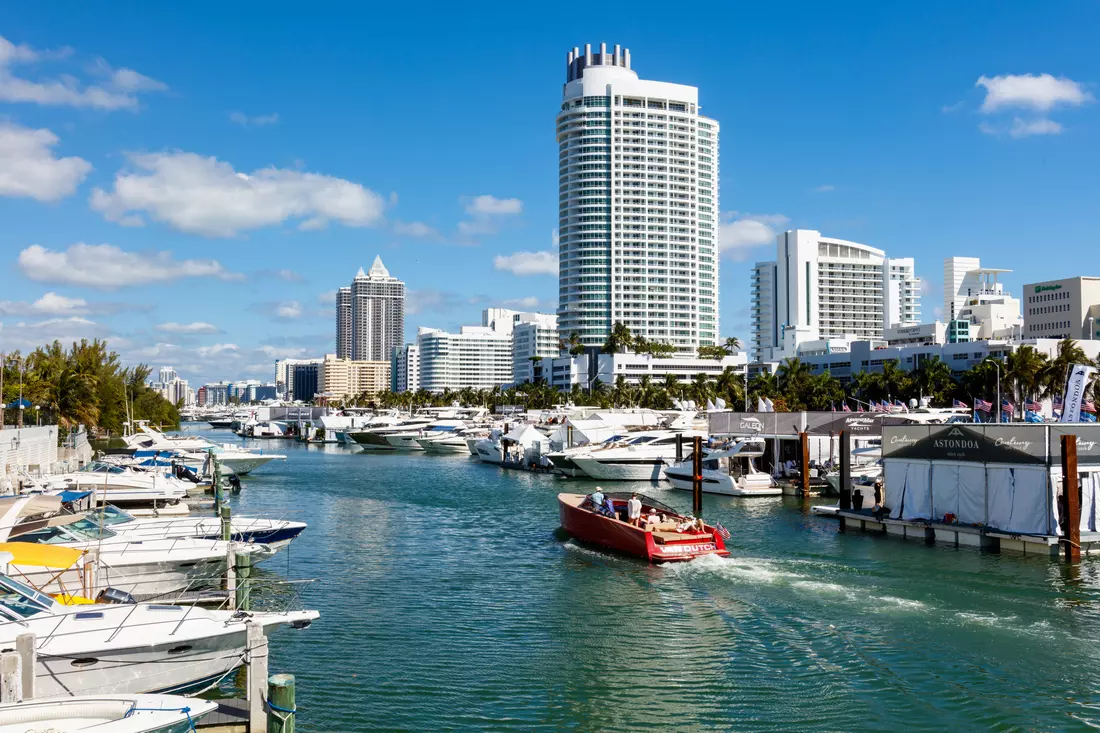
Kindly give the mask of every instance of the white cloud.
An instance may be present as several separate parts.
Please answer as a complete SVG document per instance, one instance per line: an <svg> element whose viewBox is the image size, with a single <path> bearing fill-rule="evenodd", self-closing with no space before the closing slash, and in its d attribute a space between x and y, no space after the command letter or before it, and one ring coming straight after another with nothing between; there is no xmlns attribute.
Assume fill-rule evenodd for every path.
<svg viewBox="0 0 1100 733"><path fill-rule="evenodd" d="M244 127L273 125L279 121L279 115L276 113L261 115L250 116L238 111L234 111L229 114L229 119L233 122Z"/></svg>
<svg viewBox="0 0 1100 733"><path fill-rule="evenodd" d="M28 351L56 340L66 344L82 339L103 338L111 335L110 329L83 316L59 316L39 320L8 323L3 328L3 337L4 349L9 352L17 350Z"/></svg>
<svg viewBox="0 0 1100 733"><path fill-rule="evenodd" d="M1008 136L1016 139L1038 135L1060 135L1064 130L1063 126L1056 121L1045 118L1039 118L1030 120L1018 118L1013 119L1012 126L1006 126L985 122L979 123L979 129L982 133L995 136Z"/></svg>
<svg viewBox="0 0 1100 733"><path fill-rule="evenodd" d="M216 260L175 260L168 251L139 253L126 252L111 244L91 245L78 242L64 251L53 251L36 244L26 248L18 255L18 266L27 278L36 282L69 284L105 290L176 280L189 277L212 277L224 280L241 279L240 275L228 271Z"/></svg>
<svg viewBox="0 0 1100 733"><path fill-rule="evenodd" d="M91 164L78 157L56 158L51 150L59 141L58 137L48 129L31 129L0 121L0 196L27 197L42 201L55 201L72 194L92 168Z"/></svg>
<svg viewBox="0 0 1100 733"><path fill-rule="evenodd" d="M382 197L357 183L330 176L269 167L248 174L237 172L229 163L191 153L130 154L129 159L136 170L116 174L113 192L95 188L89 201L92 208L103 213L108 220L136 224L144 222L142 215L167 223L181 231L213 237L233 236L242 231L280 224L290 219L303 219L299 228L304 230L322 228L331 220L353 227L371 226L382 221L385 205Z"/></svg>
<svg viewBox="0 0 1100 733"><path fill-rule="evenodd" d="M525 297L505 300L501 303L504 307L529 311L537 311L543 308L543 303L537 296L527 296ZM553 310L551 307L546 310Z"/></svg>
<svg viewBox="0 0 1100 733"><path fill-rule="evenodd" d="M788 217L778 214L758 215L727 212L723 218L720 228L719 250L735 261L740 261L749 257L749 250L774 243L780 227L785 226L789 221Z"/></svg>
<svg viewBox="0 0 1100 733"><path fill-rule="evenodd" d="M487 217L482 217L477 219L460 221L457 226L459 233L464 236L470 236L494 234L500 230L495 221Z"/></svg>
<svg viewBox="0 0 1100 733"><path fill-rule="evenodd" d="M393 225L393 229L396 234L413 237L422 238L434 237L438 236L438 231L434 228L422 222L409 222L395 221Z"/></svg>
<svg viewBox="0 0 1100 733"><path fill-rule="evenodd" d="M303 279L301 275L294 271L289 269L281 269L275 272L275 276L279 279L288 282L302 282Z"/></svg>
<svg viewBox="0 0 1100 733"><path fill-rule="evenodd" d="M814 188L813 190L820 193L831 192L835 190L835 185L831 184L824 184Z"/></svg>
<svg viewBox="0 0 1100 733"><path fill-rule="evenodd" d="M297 301L292 300L279 303L275 310L275 315L280 318L289 319L296 319L301 317L303 310L301 304Z"/></svg>
<svg viewBox="0 0 1100 733"><path fill-rule="evenodd" d="M209 346L199 347L195 349L196 354L201 358L220 355L226 352L239 352L239 346L232 343L220 343Z"/></svg>
<svg viewBox="0 0 1100 733"><path fill-rule="evenodd" d="M504 256L497 255L494 259L494 269L502 271L506 271L518 276L535 275L558 275L558 258L555 253L547 251L537 251L535 252L517 252L513 254Z"/></svg>
<svg viewBox="0 0 1100 733"><path fill-rule="evenodd" d="M138 92L166 91L168 85L127 68L113 69L100 59L93 70L105 78L103 84L83 86L79 80L69 76L37 81L14 75L10 68L17 64L28 64L47 58L62 58L69 55L70 49L64 49L58 52L42 52L25 45L16 45L0 36L0 101L37 103L42 105L84 107L111 110L124 109L135 110L139 107Z"/></svg>
<svg viewBox="0 0 1100 733"><path fill-rule="evenodd" d="M211 334L218 333L219 329L212 324L204 322L181 323L173 322L168 322L156 325L156 330L167 333L188 334Z"/></svg>
<svg viewBox="0 0 1100 733"><path fill-rule="evenodd" d="M318 304L323 305L334 305L336 301L337 290L329 290L331 291L326 291L318 295L317 300Z"/></svg>
<svg viewBox="0 0 1100 733"><path fill-rule="evenodd" d="M1058 105L1079 106L1094 99L1082 84L1064 77L1056 78L1049 74L1003 75L992 77L981 76L976 82L976 86L985 87L986 95L981 108L983 112L991 113L1007 107L1022 107L1044 112Z"/></svg>
<svg viewBox="0 0 1100 733"><path fill-rule="evenodd" d="M559 247L559 230L556 228L552 230L552 246L556 251Z"/></svg>
<svg viewBox="0 0 1100 733"><path fill-rule="evenodd" d="M521 213L523 206L522 201L516 198L499 199L491 195L479 195L471 199L466 206L467 213L474 215L515 215Z"/></svg>
<svg viewBox="0 0 1100 733"><path fill-rule="evenodd" d="M85 300L78 298L69 298L52 292L48 292L32 303L13 301L0 301L0 315L24 315L37 314L60 315L83 315L89 312L88 305Z"/></svg>
<svg viewBox="0 0 1100 733"><path fill-rule="evenodd" d="M1054 135L1061 134L1063 127L1060 123L1054 121L1046 118L1041 118L1033 120L1024 120L1019 118L1015 118L1012 126L1009 131L1009 135L1014 138L1018 138L1036 135Z"/></svg>

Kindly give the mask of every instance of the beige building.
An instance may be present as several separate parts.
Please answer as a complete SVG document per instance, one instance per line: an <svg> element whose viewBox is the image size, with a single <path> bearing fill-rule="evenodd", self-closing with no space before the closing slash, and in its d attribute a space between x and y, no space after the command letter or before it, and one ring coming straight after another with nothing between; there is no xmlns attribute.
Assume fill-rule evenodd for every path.
<svg viewBox="0 0 1100 733"><path fill-rule="evenodd" d="M336 354L327 354L319 368L318 393L330 401L348 400L366 392L371 395L390 389L390 361L366 361L337 358Z"/></svg>
<svg viewBox="0 0 1100 733"><path fill-rule="evenodd" d="M1100 328L1100 277L1074 277L1029 284L1024 286L1024 338L1067 338L1091 340L1097 338L1097 332Z"/></svg>

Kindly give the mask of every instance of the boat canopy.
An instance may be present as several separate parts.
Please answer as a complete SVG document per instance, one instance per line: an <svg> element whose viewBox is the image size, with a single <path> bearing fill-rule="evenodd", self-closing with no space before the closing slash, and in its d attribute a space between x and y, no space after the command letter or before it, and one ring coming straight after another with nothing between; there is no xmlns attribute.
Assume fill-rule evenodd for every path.
<svg viewBox="0 0 1100 733"><path fill-rule="evenodd" d="M506 440L522 446L527 447L538 444L547 447L549 446L549 438L530 425L525 424L517 427L503 437L502 440Z"/></svg>
<svg viewBox="0 0 1100 733"><path fill-rule="evenodd" d="M67 569L81 563L85 551L77 549L52 545L21 542L5 542L0 544L0 552L9 553L13 558L7 562L18 565L44 567L54 569Z"/></svg>

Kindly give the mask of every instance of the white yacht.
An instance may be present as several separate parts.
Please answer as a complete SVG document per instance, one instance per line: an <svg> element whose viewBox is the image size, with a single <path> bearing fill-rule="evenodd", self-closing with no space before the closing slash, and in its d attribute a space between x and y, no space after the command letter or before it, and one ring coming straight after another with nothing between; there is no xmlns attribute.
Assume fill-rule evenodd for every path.
<svg viewBox="0 0 1100 733"><path fill-rule="evenodd" d="M695 436L700 436L705 440L707 436L706 432L691 430L677 431L659 430L631 434L621 441L609 442L593 447L586 451L579 451L571 456L574 466L584 477L607 481L615 480L632 481L657 481L661 479L663 469L676 463L677 443L681 440L685 452L690 450L691 442Z"/></svg>
<svg viewBox="0 0 1100 733"><path fill-rule="evenodd" d="M95 733L178 733L195 730L194 724L217 709L217 702L171 695L109 695L98 694L57 699L33 699L15 703L0 704L0 733L25 733L39 731L54 733L78 733L84 731Z"/></svg>
<svg viewBox="0 0 1100 733"><path fill-rule="evenodd" d="M586 454L604 445L627 440L632 436L626 431L610 435L606 439L572 446L548 453L547 457L556 471L566 476L573 477L585 477L586 475L573 461L574 456L580 454Z"/></svg>
<svg viewBox="0 0 1100 733"><path fill-rule="evenodd" d="M873 445L852 450L851 454L852 458L851 476L853 486L872 485L877 478L882 475L883 468L881 462L881 445ZM838 469L827 473L824 477L833 494L839 494L840 473Z"/></svg>
<svg viewBox="0 0 1100 733"><path fill-rule="evenodd" d="M240 446L229 444L219 445L200 437L184 437L168 436L142 422L138 422L140 432L124 438L127 446L141 452L149 451L180 455L187 466L199 471L205 463L206 455L212 451L216 454L219 463L239 475L243 475L273 460L286 460L286 455L249 450Z"/></svg>
<svg viewBox="0 0 1100 733"><path fill-rule="evenodd" d="M304 629L320 615L310 610L281 613L219 611L173 605L143 604L102 604L67 606L8 577L0 576L0 646L14 648L17 635L34 632L37 644L36 695L41 698L84 695L131 694L180 691L215 682L244 663L246 656L246 619L262 624L266 635L282 624Z"/></svg>
<svg viewBox="0 0 1100 733"><path fill-rule="evenodd" d="M391 451L397 448L387 440L389 435L405 433L411 433L415 434L425 429L436 420L433 416L423 415L404 419L395 423L368 428L347 433L350 438L364 450L380 450Z"/></svg>
<svg viewBox="0 0 1100 733"><path fill-rule="evenodd" d="M765 446L763 440L750 438L736 442L730 447L704 453L702 464L702 490L707 493L735 496L776 496L782 494L782 490L768 473L759 471L753 461L763 455ZM664 475L674 488L689 491L693 490L693 460L690 454L686 460L664 469Z"/></svg>
<svg viewBox="0 0 1100 733"><path fill-rule="evenodd" d="M425 452L438 454L449 453L465 453L470 451L470 441L474 441L476 451L476 442L488 436L490 429L483 427L468 427L459 430L431 433L417 439L418 443Z"/></svg>
<svg viewBox="0 0 1100 733"><path fill-rule="evenodd" d="M221 577L225 570L229 545L223 541L183 537L148 540L129 537L102 526L92 519L76 515L56 515L62 504L59 497L43 496L23 496L0 500L0 538L11 552L17 553L7 569L7 573L25 580L41 591L95 597L108 586L141 598L158 597L201 585L204 580ZM57 568L55 562L41 565L28 549L26 558L18 555L25 552L20 543L49 545L53 548L63 547L83 553L95 549L98 566L90 583L81 558L74 555L67 568ZM261 559L274 555L274 550L263 545L240 543L235 549Z"/></svg>
<svg viewBox="0 0 1100 733"><path fill-rule="evenodd" d="M439 419L431 422L421 429L386 433L384 437L387 443L397 450L424 450L423 446L418 442L422 438L443 435L450 435L467 427L467 421L459 419Z"/></svg>
<svg viewBox="0 0 1100 733"><path fill-rule="evenodd" d="M116 507L107 505L88 515L90 519L129 540L150 540L184 538L221 540L221 520L217 517L160 517L138 518ZM285 548L308 526L305 522L256 518L233 517L231 521L231 539L236 542L253 543L265 546L275 551Z"/></svg>
<svg viewBox="0 0 1100 733"><path fill-rule="evenodd" d="M174 504L187 497L188 488L194 484L180 480L165 470L139 470L101 461L94 461L80 471L27 478L24 482L30 484L32 490L48 492L62 490L92 491L96 502L118 504Z"/></svg>

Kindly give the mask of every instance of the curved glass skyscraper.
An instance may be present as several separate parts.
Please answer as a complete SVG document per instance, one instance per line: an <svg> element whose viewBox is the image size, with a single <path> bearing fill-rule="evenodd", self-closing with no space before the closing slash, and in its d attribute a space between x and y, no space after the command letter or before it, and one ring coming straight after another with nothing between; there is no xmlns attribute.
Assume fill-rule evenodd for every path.
<svg viewBox="0 0 1100 733"><path fill-rule="evenodd" d="M575 332L586 346L601 346L615 322L624 322L635 335L671 344L684 353L718 341L718 123L699 114L697 87L639 79L631 67L630 51L616 46L610 53L604 43L598 50L574 48L567 56L567 74L556 128L559 147L559 333L566 338Z"/></svg>

